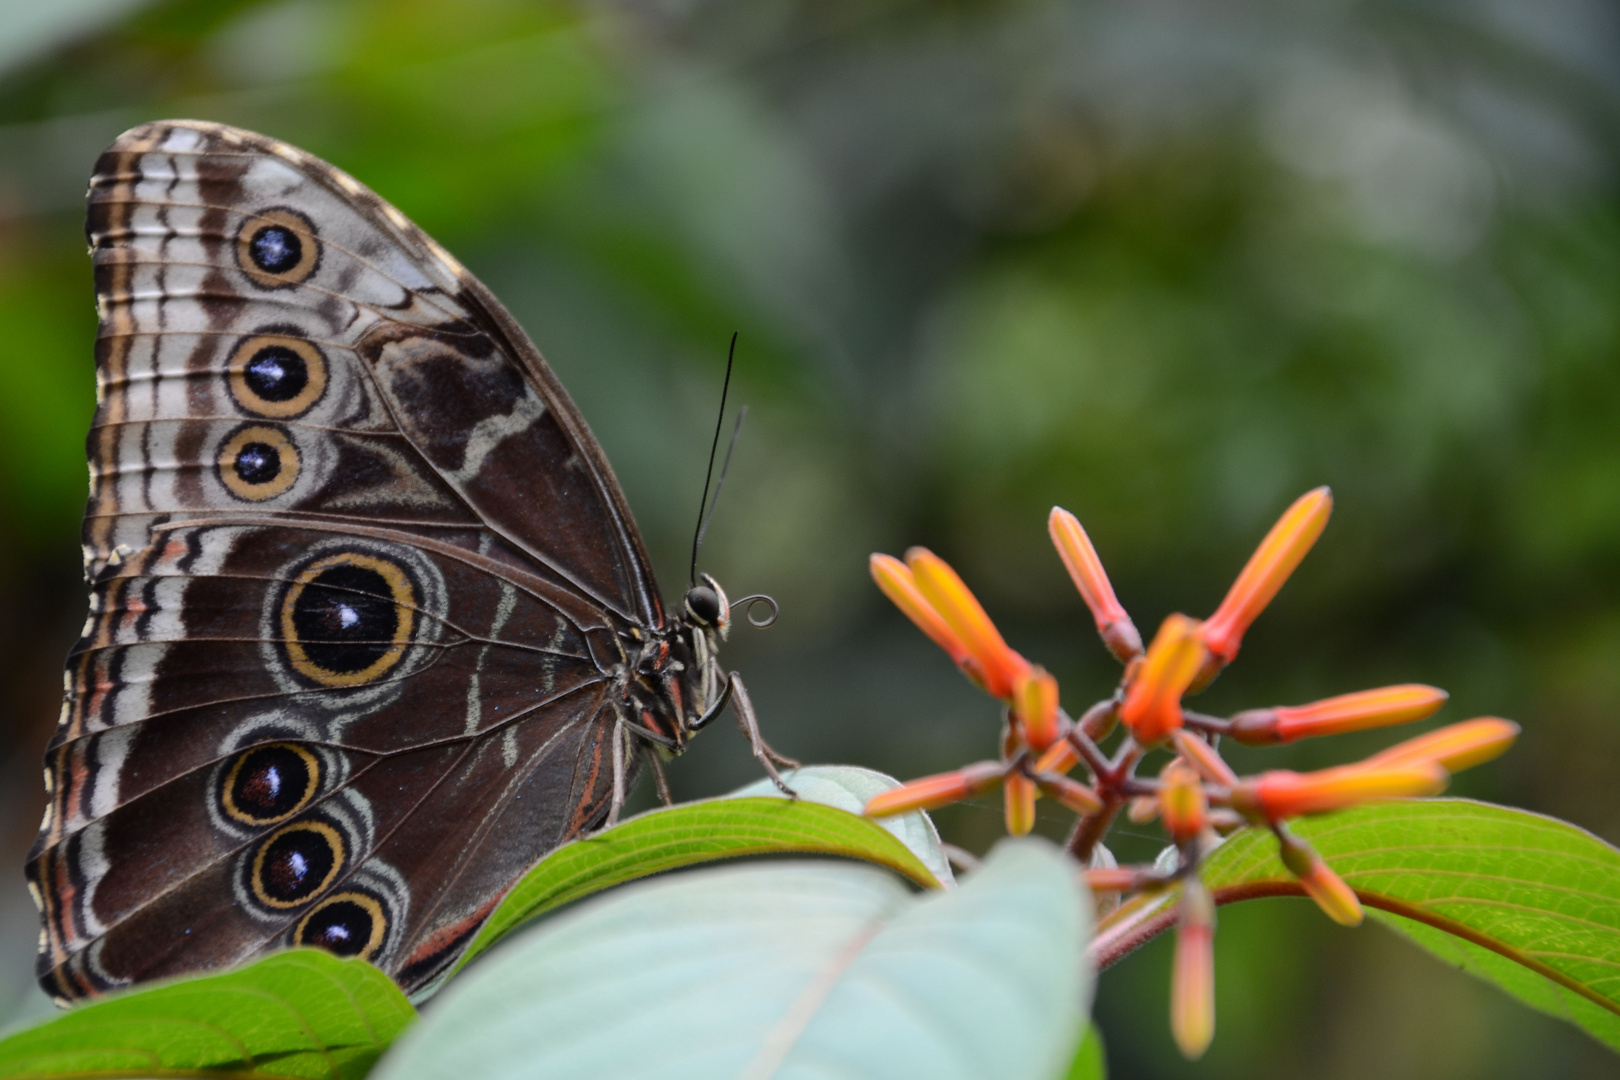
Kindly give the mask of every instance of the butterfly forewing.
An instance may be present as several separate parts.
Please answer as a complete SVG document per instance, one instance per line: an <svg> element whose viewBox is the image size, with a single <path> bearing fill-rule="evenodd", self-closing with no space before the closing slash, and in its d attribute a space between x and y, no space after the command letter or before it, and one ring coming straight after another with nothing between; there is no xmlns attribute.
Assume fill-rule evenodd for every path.
<svg viewBox="0 0 1620 1080"><path fill-rule="evenodd" d="M608 465L564 392L527 339L483 287L401 214L348 176L284 144L213 124L162 124L126 132L102 158L91 186L87 228L95 261L101 326L97 362L103 399L89 443L94 489L86 538L93 570L122 547L144 548L151 515L204 507L365 516L445 529L470 526L491 552L542 568L622 616L656 622L659 607L640 544Z"/></svg>
<svg viewBox="0 0 1620 1080"><path fill-rule="evenodd" d="M45 987L70 999L153 977L214 968L297 942L369 958L415 989L445 968L514 878L544 852L600 822L613 789L610 742L623 719L625 641L664 623L640 540L602 452L539 354L487 290L398 212L346 175L280 142L216 125L171 121L126 132L97 164L88 219L101 323L97 346L98 408L88 442L92 481L83 537L92 611L68 664L66 705L46 758L50 803L28 870L45 922L39 968Z"/></svg>

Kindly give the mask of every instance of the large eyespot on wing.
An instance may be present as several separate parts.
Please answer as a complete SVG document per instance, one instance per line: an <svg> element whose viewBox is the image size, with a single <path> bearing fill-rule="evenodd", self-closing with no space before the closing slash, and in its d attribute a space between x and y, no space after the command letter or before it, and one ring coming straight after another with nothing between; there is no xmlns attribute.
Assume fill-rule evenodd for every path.
<svg viewBox="0 0 1620 1080"><path fill-rule="evenodd" d="M291 668L317 684L333 687L361 686L378 680L399 662L412 640L416 622L417 590L402 564L362 552L345 551L315 559L297 573L280 601L279 622Z"/></svg>
<svg viewBox="0 0 1620 1080"><path fill-rule="evenodd" d="M219 785L218 804L224 815L236 823L250 827L275 825L304 809L321 789L323 768L320 758L310 749L295 743L282 742L253 747L236 756L224 771Z"/></svg>
<svg viewBox="0 0 1620 1080"><path fill-rule="evenodd" d="M282 910L300 907L324 891L344 869L347 851L342 834L329 822L313 819L292 823L277 830L258 844L251 860L245 860L246 882L255 899L265 907Z"/></svg>
<svg viewBox="0 0 1620 1080"><path fill-rule="evenodd" d="M255 334L241 338L232 349L227 361L230 392L237 406L250 415L274 419L291 419L308 412L324 395L329 379L329 363L325 354L316 344L301 335L283 332Z"/></svg>
<svg viewBox="0 0 1620 1080"><path fill-rule="evenodd" d="M355 957L365 960L375 959L385 940L390 921L384 900L369 892L356 889L349 889L325 898L300 919L292 935L292 944L320 948L341 957Z"/></svg>
<svg viewBox="0 0 1620 1080"><path fill-rule="evenodd" d="M279 206L259 210L239 224L236 231L235 255L238 267L254 285L267 289L283 289L299 284L313 276L320 266L322 247L315 224L308 215L291 207Z"/></svg>
<svg viewBox="0 0 1620 1080"><path fill-rule="evenodd" d="M244 425L228 436L220 447L217 464L220 481L232 496L247 502L262 502L283 494L292 488L300 474L302 459L293 440L285 430L271 425Z"/></svg>

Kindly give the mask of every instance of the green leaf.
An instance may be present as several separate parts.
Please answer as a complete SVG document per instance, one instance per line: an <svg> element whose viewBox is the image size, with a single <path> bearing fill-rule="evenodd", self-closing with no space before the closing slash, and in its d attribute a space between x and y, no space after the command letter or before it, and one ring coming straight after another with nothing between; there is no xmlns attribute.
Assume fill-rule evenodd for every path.
<svg viewBox="0 0 1620 1080"><path fill-rule="evenodd" d="M784 777L800 798L860 815L869 800L880 793L902 786L900 781L881 772L857 766L822 766L806 766L786 773ZM872 820L907 846L941 883L954 884L953 873L932 820L921 810ZM727 798L758 797L787 798L768 777L728 794Z"/></svg>
<svg viewBox="0 0 1620 1080"><path fill-rule="evenodd" d="M132 991L85 1005L0 1041L0 1077L221 1076L295 1078L359 1078L365 1076L382 1052L416 1016L391 978L366 963L311 950L294 950L273 955L235 971Z"/></svg>
<svg viewBox="0 0 1620 1080"><path fill-rule="evenodd" d="M1296 822L1293 826L1357 892L1372 916L1444 959L1498 985L1535 1008L1568 1019L1614 1049L1620 1050L1620 850L1575 826L1536 814L1457 798L1389 803ZM1271 834L1256 830L1237 834L1211 856L1205 877L1221 901L1298 892L1297 885L1281 866Z"/></svg>
<svg viewBox="0 0 1620 1080"><path fill-rule="evenodd" d="M1105 1054L1100 1033L1096 1027L1088 1024L1083 1038L1065 1075L1063 1080L1106 1080L1107 1075Z"/></svg>
<svg viewBox="0 0 1620 1080"><path fill-rule="evenodd" d="M868 860L896 871L925 887L939 887L940 881L897 836L871 820L803 798L795 801L769 797L715 799L656 810L625 821L615 827L556 849L526 874L496 908L458 962L456 971L522 922L606 888L665 871L726 858L777 853L814 853Z"/></svg>
<svg viewBox="0 0 1620 1080"><path fill-rule="evenodd" d="M710 868L643 883L594 900L524 933L454 983L379 1065L378 1080L544 1076L548 1079L655 1076L661 1080L835 1075L854 1080L923 1075L945 1080L1053 1080L1071 1059L1092 981L1084 961L1090 910L1071 861L1044 841L1005 842L959 889L919 894L879 869L837 862L798 861Z"/></svg>

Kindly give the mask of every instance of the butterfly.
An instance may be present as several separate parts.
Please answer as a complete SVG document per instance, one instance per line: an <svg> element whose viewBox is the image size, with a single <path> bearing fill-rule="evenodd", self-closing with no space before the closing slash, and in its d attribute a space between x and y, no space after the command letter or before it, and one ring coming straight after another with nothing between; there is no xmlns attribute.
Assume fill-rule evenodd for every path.
<svg viewBox="0 0 1620 1080"><path fill-rule="evenodd" d="M767 774L793 764L764 743L743 682L716 659L732 611L722 587L703 574L673 613L664 609L641 539L609 464L573 402L524 332L488 290L404 215L346 174L293 146L211 122L167 121L130 129L96 163L86 219L98 300L97 409L87 442L91 487L82 536L91 612L66 664L64 708L44 760L48 806L25 872L43 921L37 970L43 988L62 1003L159 977L216 969L296 944L366 959L418 994L443 975L514 880L552 848L615 820L640 763L679 751L730 702Z"/></svg>

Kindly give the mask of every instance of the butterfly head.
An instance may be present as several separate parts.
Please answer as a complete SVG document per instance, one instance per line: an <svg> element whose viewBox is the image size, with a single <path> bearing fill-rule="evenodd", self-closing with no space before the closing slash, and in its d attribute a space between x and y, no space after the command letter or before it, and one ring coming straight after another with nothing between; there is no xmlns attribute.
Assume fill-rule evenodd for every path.
<svg viewBox="0 0 1620 1080"><path fill-rule="evenodd" d="M727 673L718 660L718 647L729 631L734 605L747 615L750 626L761 628L773 625L778 613L777 601L763 594L746 596L733 605L716 580L702 573L700 583L692 585L684 597L682 613L673 620L673 634L669 647L679 660L681 688L672 698L686 702L692 713L678 724L677 743L706 725L724 708L732 692L734 676ZM762 603L768 611L763 618L754 617L753 607Z"/></svg>
<svg viewBox="0 0 1620 1080"><path fill-rule="evenodd" d="M695 625L715 634L723 641L730 629L730 606L725 592L714 578L705 573L701 575L701 583L693 586L686 594L683 606L688 620Z"/></svg>
<svg viewBox="0 0 1620 1080"><path fill-rule="evenodd" d="M670 748L679 751L689 736L702 728L723 709L728 695L728 677L718 658L719 645L730 629L730 604L724 591L713 578L704 573L685 595L680 613L670 620L655 650L643 655L656 658L655 666L662 669L662 701L643 719L649 727L655 726L655 718L662 717L669 721L658 727L674 741Z"/></svg>

